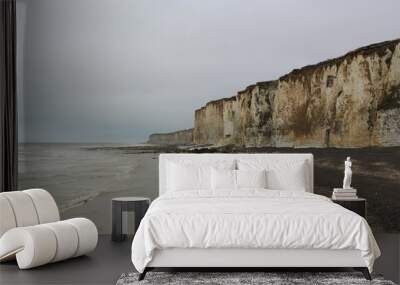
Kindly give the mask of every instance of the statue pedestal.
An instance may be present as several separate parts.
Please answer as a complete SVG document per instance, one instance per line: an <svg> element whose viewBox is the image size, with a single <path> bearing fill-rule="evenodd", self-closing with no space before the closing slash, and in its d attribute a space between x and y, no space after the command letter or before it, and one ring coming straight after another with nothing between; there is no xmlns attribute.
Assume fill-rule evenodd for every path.
<svg viewBox="0 0 400 285"><path fill-rule="evenodd" d="M350 187L352 188L334 188L334 192L355 192L358 190L355 188Z"/></svg>
<svg viewBox="0 0 400 285"><path fill-rule="evenodd" d="M357 190L354 188L334 188L332 195L332 199L357 199Z"/></svg>

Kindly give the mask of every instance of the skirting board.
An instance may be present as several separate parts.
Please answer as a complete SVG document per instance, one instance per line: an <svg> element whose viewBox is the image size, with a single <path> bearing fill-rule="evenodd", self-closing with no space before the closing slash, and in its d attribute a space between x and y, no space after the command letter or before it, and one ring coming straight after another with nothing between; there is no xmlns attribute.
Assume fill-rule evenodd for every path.
<svg viewBox="0 0 400 285"><path fill-rule="evenodd" d="M172 249L155 250L152 261L146 266L151 267L365 267L366 265L359 250L339 250L317 249L216 249L170 248Z"/></svg>

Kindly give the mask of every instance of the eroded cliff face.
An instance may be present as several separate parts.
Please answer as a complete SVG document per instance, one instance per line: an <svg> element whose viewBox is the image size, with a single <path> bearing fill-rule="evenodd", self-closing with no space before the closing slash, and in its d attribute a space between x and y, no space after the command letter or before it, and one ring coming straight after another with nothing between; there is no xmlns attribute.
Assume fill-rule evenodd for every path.
<svg viewBox="0 0 400 285"><path fill-rule="evenodd" d="M356 147L379 146L400 146L400 40L394 40L360 48L341 57L295 70L275 81L261 82L250 86L233 97L210 102L200 109L195 111L195 124L193 134L193 142L200 145L205 144L223 145L232 144L248 146L305 147Z"/></svg>
<svg viewBox="0 0 400 285"><path fill-rule="evenodd" d="M186 129L188 130L184 130L168 133L163 133L153 134L149 136L149 138L148 143L152 144L163 145L189 145L193 144L193 129Z"/></svg>

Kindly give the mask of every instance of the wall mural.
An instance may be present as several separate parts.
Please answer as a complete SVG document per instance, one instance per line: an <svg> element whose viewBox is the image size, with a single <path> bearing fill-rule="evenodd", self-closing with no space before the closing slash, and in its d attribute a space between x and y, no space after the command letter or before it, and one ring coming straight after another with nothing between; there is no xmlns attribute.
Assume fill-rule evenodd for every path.
<svg viewBox="0 0 400 285"><path fill-rule="evenodd" d="M333 187L342 187L341 183L343 176L343 161L350 155L353 159L353 185L358 191L358 195L368 199L368 220L375 230L388 231L400 231L400 163L400 63L400 40L393 40L359 48L340 57L294 70L274 81L259 82L252 85L232 97L209 102L203 107L195 111L194 128L167 134L152 134L148 142L155 144L193 144L196 151L207 152L305 152L314 154L315 162L315 193L330 196Z"/></svg>
<svg viewBox="0 0 400 285"><path fill-rule="evenodd" d="M340 57L297 69L275 80L254 83L232 97L211 101L193 112L194 128L166 133L151 134L147 143L138 145L48 144L20 144L19 157L20 162L19 187L23 189L34 186L48 189L55 197L65 218L76 216L87 216L95 221L101 233L110 232L110 199L115 196L134 195L155 198L158 192L158 154L165 152L252 152L313 153L315 161L315 193L330 196L334 187L340 187L343 180L343 163L347 156L352 156L353 179L352 184L358 191L358 195L368 199L368 220L374 231L400 232L400 40L393 40L359 48Z"/></svg>

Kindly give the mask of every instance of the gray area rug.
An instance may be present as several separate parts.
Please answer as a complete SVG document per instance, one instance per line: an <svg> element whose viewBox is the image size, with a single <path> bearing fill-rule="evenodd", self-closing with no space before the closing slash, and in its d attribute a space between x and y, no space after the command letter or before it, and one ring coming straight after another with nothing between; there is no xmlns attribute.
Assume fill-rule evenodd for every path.
<svg viewBox="0 0 400 285"><path fill-rule="evenodd" d="M139 285L154 284L160 285L167 284L177 285L190 284L211 284L215 285L248 284L271 284L275 285L280 284L284 285L299 284L326 284L330 285L343 284L363 284L396 285L392 281L384 280L382 276L377 275L373 275L373 281L366 280L360 272L319 272L315 273L309 272L224 272L148 272L144 280L138 282L138 273L132 273L122 274L116 284L119 285L132 285L141 284Z"/></svg>

